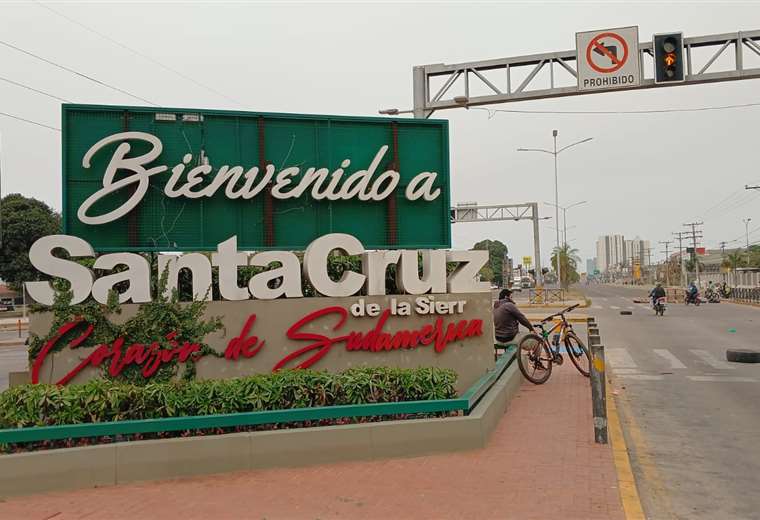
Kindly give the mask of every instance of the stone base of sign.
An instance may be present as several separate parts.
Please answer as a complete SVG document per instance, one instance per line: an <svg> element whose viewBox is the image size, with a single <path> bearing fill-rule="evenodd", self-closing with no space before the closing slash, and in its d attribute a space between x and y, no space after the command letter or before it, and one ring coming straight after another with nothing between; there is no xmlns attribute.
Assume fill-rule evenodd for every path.
<svg viewBox="0 0 760 520"><path fill-rule="evenodd" d="M435 453L483 448L523 381L516 363L512 363L468 416L385 422L310 428L130 442L6 455L0 455L0 497L119 484L128 482L167 479L196 475L277 467L314 465L341 461L420 456Z"/></svg>
<svg viewBox="0 0 760 520"><path fill-rule="evenodd" d="M31 381L30 375L29 371L12 371L8 373L9 388L21 385L30 383Z"/></svg>
<svg viewBox="0 0 760 520"><path fill-rule="evenodd" d="M259 373L270 373L288 356L324 337L327 354L310 368L332 372L340 372L352 367L381 366L405 368L432 367L450 368L457 372L457 391L463 392L494 367L493 348L492 302L490 293L369 296L338 298L317 297L270 300L218 301L208 302L204 318L221 317L223 328L206 336L203 341L220 354L225 353L230 343L241 334L247 338L257 338L249 348L262 348L254 356L229 359L225 357L207 356L201 358L195 365L197 379L223 379L250 376ZM67 348L48 354L40 366L39 382L54 383L72 373L70 384L80 384L102 376L102 367L89 365L80 369L76 368L99 347L81 346L74 350ZM353 332L370 338L376 329L392 336L397 333L421 333L427 340L440 338L440 344L415 342L416 347L372 350L349 349L346 340L331 341ZM32 314L31 333L45 337L50 333L53 321L52 312ZM305 321L290 338L286 333L297 321L324 310L339 308L347 315L341 327L340 315L336 311ZM120 314L111 316L112 323L121 324L137 315L140 305L123 304ZM474 325L470 334L448 334L461 322ZM284 365L288 369L306 361L311 354L306 354ZM452 314L429 314L430 305L438 305ZM255 319L247 333L242 332L251 317ZM388 311L387 322L375 314ZM376 309L372 316L368 315L370 305ZM399 313L404 306L410 315Z"/></svg>

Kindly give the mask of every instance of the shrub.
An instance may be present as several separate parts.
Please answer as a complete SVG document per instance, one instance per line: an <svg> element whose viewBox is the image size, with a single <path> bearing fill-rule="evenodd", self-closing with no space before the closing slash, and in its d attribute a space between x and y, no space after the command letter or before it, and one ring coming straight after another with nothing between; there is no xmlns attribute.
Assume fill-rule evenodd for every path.
<svg viewBox="0 0 760 520"><path fill-rule="evenodd" d="M323 406L456 398L456 374L453 370L432 367L408 369L380 367L350 369L337 374L308 370L286 370L274 373L227 380L181 380L154 382L142 385L110 380L94 380L82 385L61 386L40 384L18 386L0 393L0 428L26 427L217 414Z"/></svg>

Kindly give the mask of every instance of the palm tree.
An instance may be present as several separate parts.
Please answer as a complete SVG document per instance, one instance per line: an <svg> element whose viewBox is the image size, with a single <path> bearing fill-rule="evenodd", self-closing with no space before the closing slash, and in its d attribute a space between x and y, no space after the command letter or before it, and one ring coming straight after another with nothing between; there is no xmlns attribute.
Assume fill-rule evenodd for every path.
<svg viewBox="0 0 760 520"><path fill-rule="evenodd" d="M746 257L745 254L741 252L742 251L738 249L735 251L727 254L725 259L723 260L722 265L723 267L730 268L734 274L736 270L740 265L744 265Z"/></svg>
<svg viewBox="0 0 760 520"><path fill-rule="evenodd" d="M562 279L561 284L562 288L567 289L571 283L577 282L580 278L577 270L577 266L580 261L578 254L578 250L566 244L560 248L555 247L552 253L551 262L556 273L557 269L557 259L559 255Z"/></svg>

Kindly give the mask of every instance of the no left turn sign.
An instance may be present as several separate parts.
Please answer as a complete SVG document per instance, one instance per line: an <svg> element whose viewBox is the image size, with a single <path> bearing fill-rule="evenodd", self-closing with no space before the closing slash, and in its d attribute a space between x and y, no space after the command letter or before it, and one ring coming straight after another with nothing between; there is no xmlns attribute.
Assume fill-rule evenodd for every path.
<svg viewBox="0 0 760 520"><path fill-rule="evenodd" d="M640 76L638 44L638 27L628 27L624 28L576 33L576 41L578 84L579 90L594 90L635 86L640 85Z"/></svg>
<svg viewBox="0 0 760 520"><path fill-rule="evenodd" d="M600 73L612 73L622 68L628 58L628 46L624 39L619 35L613 32L606 32L598 35L592 38L586 49L586 58L588 63L591 68ZM608 66L604 62L608 60L612 63Z"/></svg>

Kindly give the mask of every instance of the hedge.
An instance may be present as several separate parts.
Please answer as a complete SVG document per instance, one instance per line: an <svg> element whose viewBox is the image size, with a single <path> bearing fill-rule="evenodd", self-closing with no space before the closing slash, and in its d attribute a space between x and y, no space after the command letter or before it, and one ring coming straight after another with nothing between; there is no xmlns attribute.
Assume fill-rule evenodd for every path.
<svg viewBox="0 0 760 520"><path fill-rule="evenodd" d="M109 380L94 380L82 385L61 386L40 384L18 386L0 393L0 428L26 427L218 414L323 406L445 399L456 397L455 385L457 377L453 370L431 367L408 369L380 367L350 369L340 373L331 373L308 370L288 370L236 379L156 382L141 385Z"/></svg>

